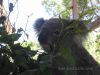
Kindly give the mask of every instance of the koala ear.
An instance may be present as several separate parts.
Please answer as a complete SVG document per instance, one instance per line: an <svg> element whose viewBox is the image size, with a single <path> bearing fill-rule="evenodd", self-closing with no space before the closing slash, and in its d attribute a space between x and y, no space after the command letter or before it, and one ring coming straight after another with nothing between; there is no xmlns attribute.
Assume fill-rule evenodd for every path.
<svg viewBox="0 0 100 75"><path fill-rule="evenodd" d="M43 18L40 18L36 20L34 27L38 33L41 29L41 28L45 21Z"/></svg>

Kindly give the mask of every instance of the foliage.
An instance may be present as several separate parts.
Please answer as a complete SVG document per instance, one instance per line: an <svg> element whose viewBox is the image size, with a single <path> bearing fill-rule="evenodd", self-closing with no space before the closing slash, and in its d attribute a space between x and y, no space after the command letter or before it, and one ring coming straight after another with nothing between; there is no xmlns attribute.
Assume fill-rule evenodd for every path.
<svg viewBox="0 0 100 75"><path fill-rule="evenodd" d="M38 43L34 43L30 41L28 42L27 40L26 42L22 42L21 45L23 47L30 47L31 50L35 50L41 48L39 44Z"/></svg>
<svg viewBox="0 0 100 75"><path fill-rule="evenodd" d="M14 44L16 43L14 42L19 40L18 39L22 36L22 32L26 33L25 32L22 28L20 28L12 33L13 34L7 34L4 29L4 27L2 23L4 23L4 21L6 21L1 19L5 19L1 17L3 16L1 16L0 20L2 21L0 27L0 75L17 75L19 73L24 72L24 71L38 68L37 61L36 63L34 59L31 58L36 55L38 51L35 51L33 47L34 45L36 48L39 47L36 43L33 44L32 42L28 43L29 42L26 42L27 46L26 46L23 41L23 44L19 43ZM27 37L27 34L26 35Z"/></svg>
<svg viewBox="0 0 100 75"><path fill-rule="evenodd" d="M35 50L40 47L37 43L35 43L24 41L25 42L15 44L14 42L18 40L21 37L22 33L21 34L22 30L25 34L25 32L22 28L18 29L16 33L15 32L11 34L6 34L4 31L4 29L1 23L4 22L5 18L6 17L1 16L0 19L0 75L53 75L51 74L58 75L74 75L74 71L72 72L66 71L66 69L61 67L63 66L68 67L68 65L70 66L70 64L69 64L67 64L66 60L67 59L63 58L67 56L69 59L69 63L70 61L72 65L73 63L74 65L74 61L72 57L69 57L70 55L71 54L67 55L64 56L64 51L61 51L63 55L63 56L59 55L59 53L57 53L53 56L50 54L46 54L48 53L41 51L43 50ZM65 18L69 16L70 14L70 0L62 0L61 4L58 1L54 0L44 0L43 3L43 4L49 13L50 14L54 15L55 17L59 15L60 13L61 18ZM95 9L94 8L90 9L85 9L89 7L84 6L87 5L87 0L81 0L78 2L82 2L80 6L81 11L80 18L83 18L83 16L88 14L90 15L94 14L94 10L93 12L91 11ZM96 51L99 58L100 52L100 42L98 41L100 38L99 34L96 43L97 41L97 47L98 47ZM9 11L12 12L15 5L14 6L11 2L9 5ZM37 56L38 58L39 59L35 60L32 58L34 57ZM75 30L74 31L78 32L81 30ZM59 67L55 67L58 65L59 65ZM56 64L55 66L52 64ZM26 36L28 37L27 33ZM85 8L84 10L82 9ZM59 69L60 71L57 70ZM19 0L15 0L17 1ZM83 4L85 5L82 5Z"/></svg>
<svg viewBox="0 0 100 75"><path fill-rule="evenodd" d="M17 41L21 36L22 35L18 33L14 33L12 34L1 34L0 37L0 74L3 75L10 75L8 74L12 75L16 75L18 73L24 72L25 70L32 69L36 68L38 65L36 65L35 61L32 59L30 58L33 56L38 52L34 51L31 51L30 47L26 46L28 47L23 47L19 44L21 43L14 44L14 41Z"/></svg>
<svg viewBox="0 0 100 75"><path fill-rule="evenodd" d="M70 12L71 8L72 10L71 5L71 1L69 0L44 0L42 1L43 5L48 13L54 16L55 17L59 17L59 14L61 18L66 18L64 19L68 18L69 19L70 14L71 16ZM83 19L87 20L85 19L90 20L94 19L95 16L98 16L97 11L100 12L98 10L98 6L94 3L92 3L96 1L88 0L77 0L78 5L78 9L79 19Z"/></svg>
<svg viewBox="0 0 100 75"><path fill-rule="evenodd" d="M99 59L100 55L100 34L97 35L96 44L96 50L97 58L96 58L100 64L100 57Z"/></svg>
<svg viewBox="0 0 100 75"><path fill-rule="evenodd" d="M70 8L69 4L70 0L43 0L42 3L46 9L46 10L49 14L54 16L55 17L56 17L60 15L60 17L65 18L69 16L70 14Z"/></svg>

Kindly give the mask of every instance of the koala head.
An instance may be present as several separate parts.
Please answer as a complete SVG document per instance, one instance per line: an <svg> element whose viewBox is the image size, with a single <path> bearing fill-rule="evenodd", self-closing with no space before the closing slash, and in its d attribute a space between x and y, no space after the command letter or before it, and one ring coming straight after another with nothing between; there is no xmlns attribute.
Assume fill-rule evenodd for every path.
<svg viewBox="0 0 100 75"><path fill-rule="evenodd" d="M43 20L45 19L41 18L39 19L35 22L35 26L34 26L37 32L38 36L38 40L41 46L45 49L50 48L50 46L53 46L57 40L61 31L62 25L62 21L61 23L60 19L54 18L47 20Z"/></svg>

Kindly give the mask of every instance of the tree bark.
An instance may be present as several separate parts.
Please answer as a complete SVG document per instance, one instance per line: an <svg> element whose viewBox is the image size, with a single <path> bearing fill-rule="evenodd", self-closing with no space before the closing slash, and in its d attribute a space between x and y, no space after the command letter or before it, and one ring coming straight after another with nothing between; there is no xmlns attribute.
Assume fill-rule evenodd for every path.
<svg viewBox="0 0 100 75"><path fill-rule="evenodd" d="M78 19L79 17L78 13L78 9L77 6L78 8L77 0L71 0L72 10L72 19Z"/></svg>
<svg viewBox="0 0 100 75"><path fill-rule="evenodd" d="M94 21L89 23L88 24L86 27L88 30L93 30L91 31L95 30L95 29L100 27L100 17L98 18Z"/></svg>
<svg viewBox="0 0 100 75"><path fill-rule="evenodd" d="M3 4L3 0L0 0L0 17L4 16L6 18L2 24L4 29L4 33L7 34L11 34L12 32L12 27L11 23L9 19L9 16L7 16L7 13L5 9Z"/></svg>

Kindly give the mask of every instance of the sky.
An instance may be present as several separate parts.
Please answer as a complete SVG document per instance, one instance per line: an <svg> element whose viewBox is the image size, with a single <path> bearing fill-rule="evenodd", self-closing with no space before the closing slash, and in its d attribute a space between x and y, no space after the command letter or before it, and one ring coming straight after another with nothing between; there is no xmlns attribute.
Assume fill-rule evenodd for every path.
<svg viewBox="0 0 100 75"><path fill-rule="evenodd" d="M10 17L9 17L12 24L14 25L15 24L16 29L20 28L20 27L24 29L24 31L26 26L26 34L27 32L29 35L29 40L35 41L36 43L37 39L36 34L33 28L33 25L36 19L43 17L45 19L49 19L51 16L46 13L46 11L44 7L43 8L41 1L43 0L18 0L18 3L15 5L14 10L10 13ZM16 0L4 0L4 5L6 10L8 11L9 2L14 3L16 3ZM23 35L19 40L19 41L23 41L24 38L25 40L25 36ZM28 19L28 25L27 22L27 17ZM27 28L26 25L27 23Z"/></svg>

